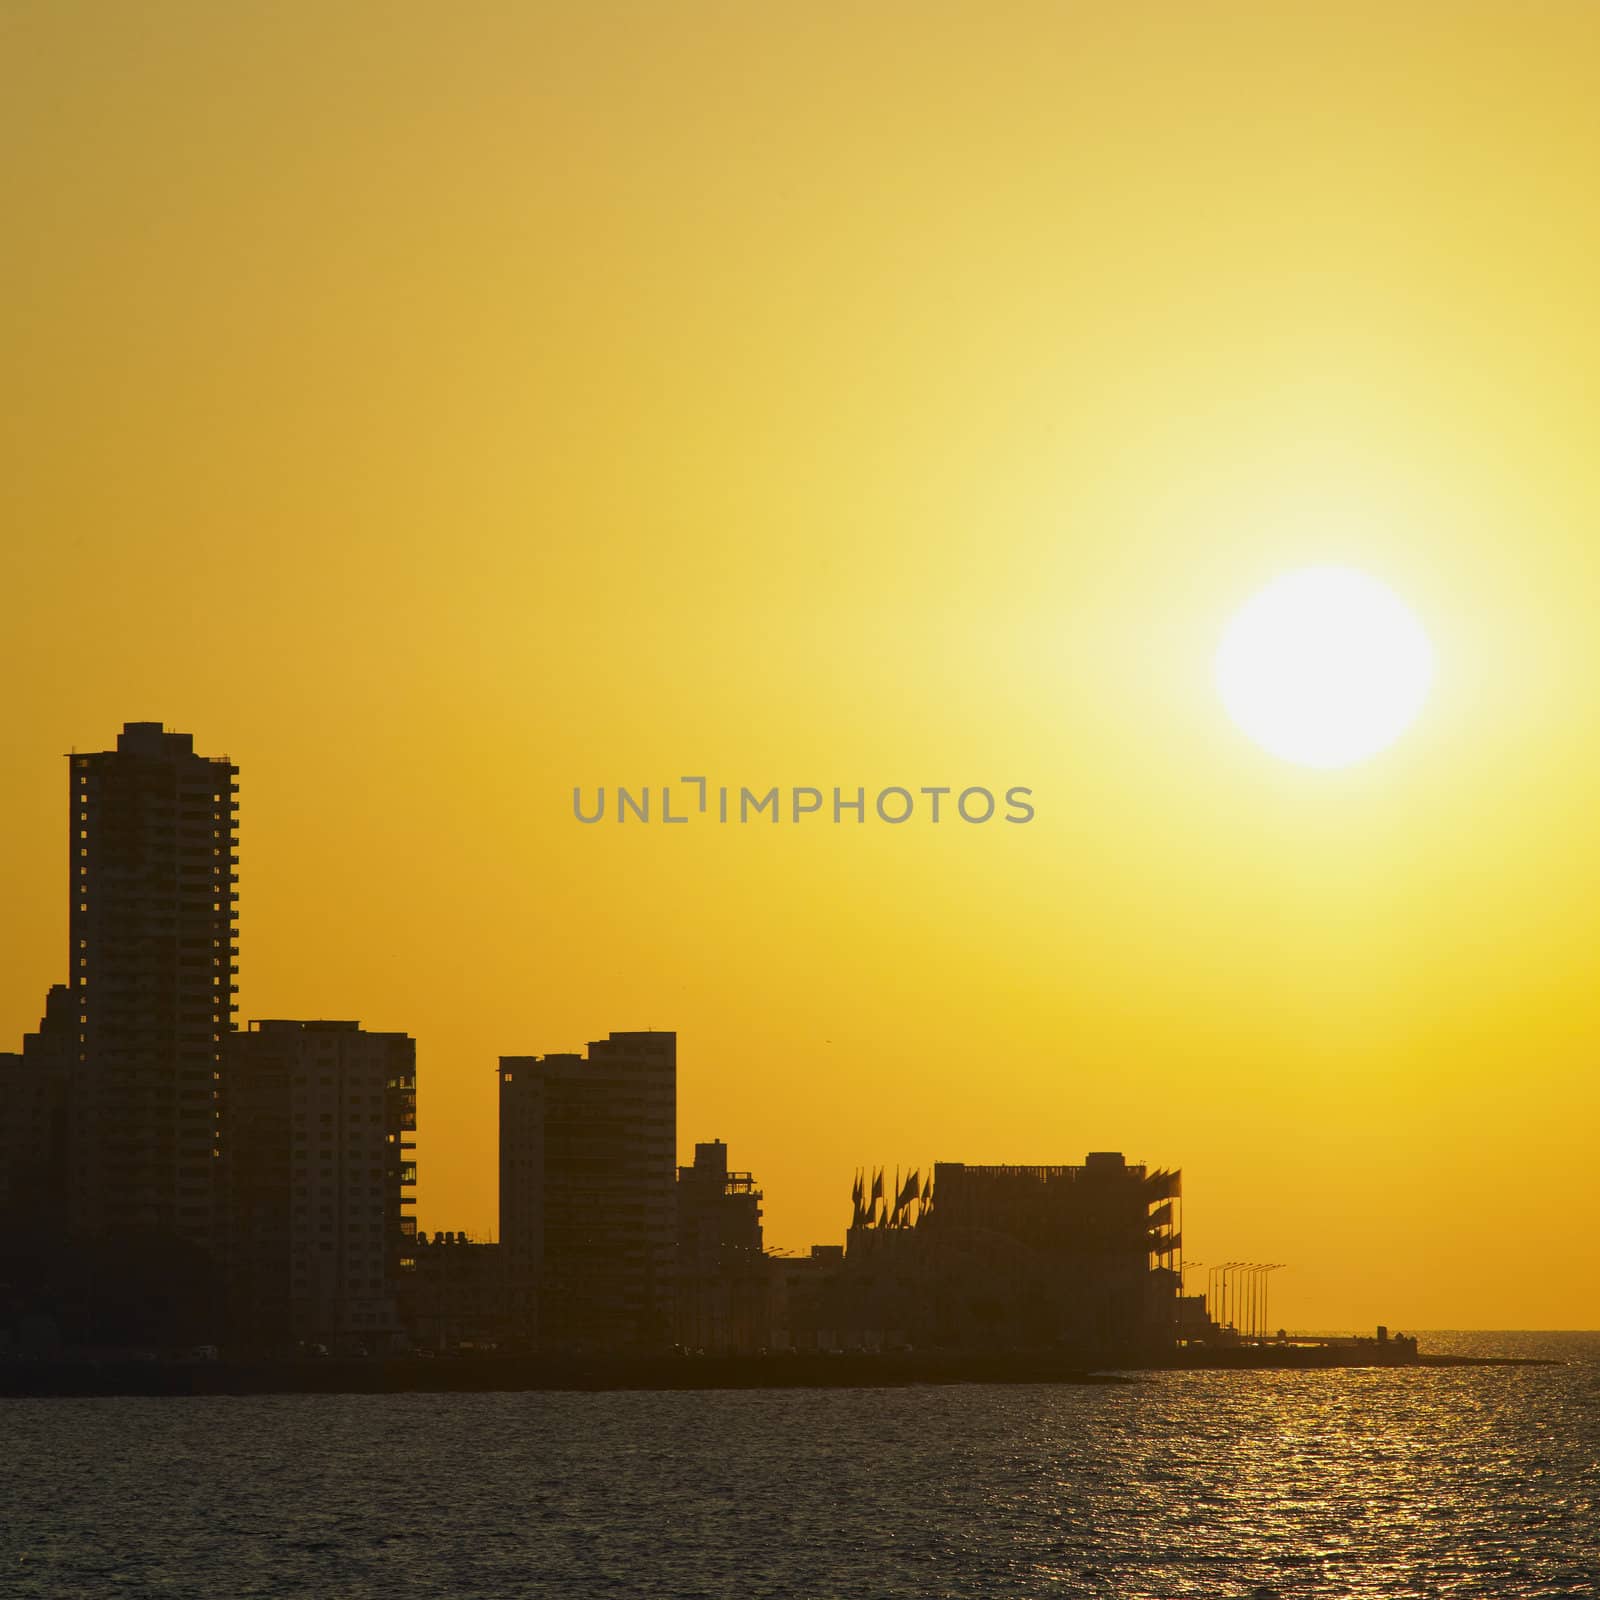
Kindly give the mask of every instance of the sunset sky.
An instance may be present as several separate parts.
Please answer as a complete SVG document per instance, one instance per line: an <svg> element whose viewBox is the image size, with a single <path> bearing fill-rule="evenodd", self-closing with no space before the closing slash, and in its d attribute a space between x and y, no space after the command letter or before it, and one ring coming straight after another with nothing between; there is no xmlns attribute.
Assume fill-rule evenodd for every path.
<svg viewBox="0 0 1600 1600"><path fill-rule="evenodd" d="M1279 1261L1272 1320L1302 1327L1600 1327L1594 1146L1600 1115L1600 187L1600 8L1590 4L904 4L105 5L13 0L0 9L1 683L0 1048L13 1049L66 969L65 751L110 748L124 720L161 720L241 764L241 1016L350 1017L418 1039L421 1225L494 1232L496 1056L574 1049L612 1029L678 1029L680 1149L719 1136L764 1185L769 1245L842 1240L858 1165L1078 1161L1091 1149L1184 1168L1188 1256ZM1245 740L1216 699L1210 663L1228 616L1274 575L1319 562L1364 568L1412 607L1438 655L1432 698L1410 733L1371 762L1334 772L1287 766ZM735 785L1032 787L1032 824L578 825L573 786L668 784L688 773Z"/></svg>

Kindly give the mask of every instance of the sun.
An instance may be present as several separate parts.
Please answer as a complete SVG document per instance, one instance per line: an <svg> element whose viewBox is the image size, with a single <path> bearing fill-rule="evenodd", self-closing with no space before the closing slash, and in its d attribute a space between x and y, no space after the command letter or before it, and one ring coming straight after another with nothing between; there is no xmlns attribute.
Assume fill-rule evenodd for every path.
<svg viewBox="0 0 1600 1600"><path fill-rule="evenodd" d="M1261 747L1286 761L1331 770L1363 761L1389 746L1413 723L1428 697L1434 674L1433 648L1417 619L1387 586L1362 571L1338 566L1318 566L1279 576L1255 595L1229 621L1214 660L1214 676L1220 698L1236 724Z"/></svg>

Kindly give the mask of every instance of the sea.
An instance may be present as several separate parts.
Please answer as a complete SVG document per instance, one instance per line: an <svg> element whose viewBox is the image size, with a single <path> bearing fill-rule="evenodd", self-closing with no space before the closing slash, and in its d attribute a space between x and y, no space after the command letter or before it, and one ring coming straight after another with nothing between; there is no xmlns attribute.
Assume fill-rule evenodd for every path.
<svg viewBox="0 0 1600 1600"><path fill-rule="evenodd" d="M1454 1600L1600 1596L1600 1333L1421 1333L1425 1352L1555 1357L1553 1367L1137 1374L1129 1384L814 1390L0 1400L0 1597L7 1600L94 1600L104 1596L424 1600L530 1596L730 1597L1207 1597Z"/></svg>

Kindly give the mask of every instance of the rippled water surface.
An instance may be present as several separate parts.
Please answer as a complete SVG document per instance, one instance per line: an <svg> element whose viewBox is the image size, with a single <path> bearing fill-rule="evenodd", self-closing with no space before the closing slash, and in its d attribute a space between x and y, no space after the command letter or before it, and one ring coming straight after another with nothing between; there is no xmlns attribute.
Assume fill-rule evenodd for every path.
<svg viewBox="0 0 1600 1600"><path fill-rule="evenodd" d="M1567 1368L1252 1374L1151 1374L1132 1387L970 1387L882 1390L0 1401L0 1595L9 1597L182 1596L899 1596L1510 1597L1600 1595L1600 1339L1564 1335Z"/></svg>

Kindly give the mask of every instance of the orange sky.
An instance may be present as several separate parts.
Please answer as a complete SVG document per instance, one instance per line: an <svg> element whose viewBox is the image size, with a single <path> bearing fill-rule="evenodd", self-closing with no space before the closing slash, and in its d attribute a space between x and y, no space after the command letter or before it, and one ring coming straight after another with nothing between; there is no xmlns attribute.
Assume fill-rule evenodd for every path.
<svg viewBox="0 0 1600 1600"><path fill-rule="evenodd" d="M1281 1260L1273 1318L1305 1326L1600 1326L1588 1231L1600 1079L1596 407L1600 13L1592 5L833 5L101 6L20 0L0 12L0 284L3 739L0 1014L11 1048L65 968L64 750L108 747L124 719L160 719L241 763L241 1015L345 1016L418 1038L422 1225L493 1229L495 1056L575 1048L615 1027L679 1030L681 1145L720 1135L764 1183L770 1243L840 1239L858 1164L1078 1160L1092 1148L1185 1168L1190 1257ZM1237 735L1211 692L1210 656L1227 615L1274 572L1326 560L1366 567L1414 606L1439 652L1434 699L1411 735L1370 765L1330 774L1281 766ZM687 772L750 786L1030 785L1030 826L579 827L572 785L668 783Z"/></svg>

